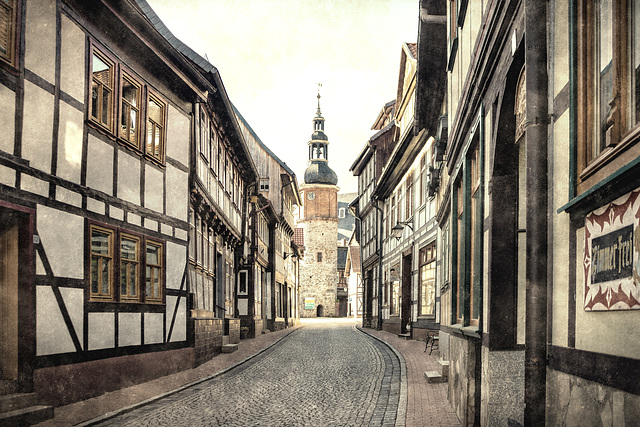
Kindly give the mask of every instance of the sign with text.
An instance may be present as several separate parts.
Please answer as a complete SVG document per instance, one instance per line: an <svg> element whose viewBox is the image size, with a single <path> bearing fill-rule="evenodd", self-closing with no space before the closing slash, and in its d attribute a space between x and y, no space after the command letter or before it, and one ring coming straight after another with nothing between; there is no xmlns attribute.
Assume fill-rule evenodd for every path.
<svg viewBox="0 0 640 427"><path fill-rule="evenodd" d="M587 215L585 222L584 274L585 291L584 309L588 311L598 311L640 309L640 212L640 191L634 191Z"/></svg>
<svg viewBox="0 0 640 427"><path fill-rule="evenodd" d="M305 309L307 310L311 310L315 309L315 298L305 298L304 302L305 304Z"/></svg>

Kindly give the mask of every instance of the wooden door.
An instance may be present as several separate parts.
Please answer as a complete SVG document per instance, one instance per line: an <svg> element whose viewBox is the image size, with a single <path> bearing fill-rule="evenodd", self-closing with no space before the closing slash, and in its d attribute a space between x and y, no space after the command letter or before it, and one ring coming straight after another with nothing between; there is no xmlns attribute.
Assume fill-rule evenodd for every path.
<svg viewBox="0 0 640 427"><path fill-rule="evenodd" d="M401 333L407 333L407 326L411 321L411 301L412 263L412 257L411 254L403 256L402 272L401 307Z"/></svg>
<svg viewBox="0 0 640 427"><path fill-rule="evenodd" d="M18 222L11 216L2 214L0 224L0 379L4 382L17 381L18 377L18 258Z"/></svg>

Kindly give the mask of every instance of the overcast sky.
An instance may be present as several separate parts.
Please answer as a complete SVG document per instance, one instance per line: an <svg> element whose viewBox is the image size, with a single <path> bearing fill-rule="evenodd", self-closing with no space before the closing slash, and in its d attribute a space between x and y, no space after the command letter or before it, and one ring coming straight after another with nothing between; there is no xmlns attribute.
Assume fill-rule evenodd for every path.
<svg viewBox="0 0 640 427"><path fill-rule="evenodd" d="M396 96L402 42L416 42L419 13L419 0L147 0L151 6L174 35L212 63L219 71L229 97L263 142L283 161L291 167L302 185L308 158L307 144L313 131L312 120L316 112L318 83L323 83L320 89L322 114L325 119L325 131L329 139L329 165L338 174L341 193L357 191L357 183L349 168L372 134L371 126L384 104Z"/></svg>

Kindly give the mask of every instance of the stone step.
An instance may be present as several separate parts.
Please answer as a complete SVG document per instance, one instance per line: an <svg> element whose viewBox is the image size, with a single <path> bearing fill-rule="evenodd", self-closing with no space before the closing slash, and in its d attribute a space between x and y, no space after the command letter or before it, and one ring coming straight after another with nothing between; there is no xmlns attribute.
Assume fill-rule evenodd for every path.
<svg viewBox="0 0 640 427"><path fill-rule="evenodd" d="M15 393L2 396L0 396L0 413L3 413L20 409L36 405L36 393Z"/></svg>
<svg viewBox="0 0 640 427"><path fill-rule="evenodd" d="M398 334L398 337L402 339L409 340L411 339L411 337L410 333L405 333L401 334Z"/></svg>
<svg viewBox="0 0 640 427"><path fill-rule="evenodd" d="M238 344L227 344L222 346L222 353L230 353L235 352L238 348Z"/></svg>
<svg viewBox="0 0 640 427"><path fill-rule="evenodd" d="M54 408L50 406L40 406L32 406L7 412L0 413L0 425L5 425L26 426L40 423L53 418L54 416Z"/></svg>
<svg viewBox="0 0 640 427"><path fill-rule="evenodd" d="M424 373L427 383L443 383L447 381L447 377L442 376L438 371L426 371Z"/></svg>
<svg viewBox="0 0 640 427"><path fill-rule="evenodd" d="M449 362L450 361L446 360L439 359L438 361L440 368L440 372L443 377L448 377L449 371Z"/></svg>

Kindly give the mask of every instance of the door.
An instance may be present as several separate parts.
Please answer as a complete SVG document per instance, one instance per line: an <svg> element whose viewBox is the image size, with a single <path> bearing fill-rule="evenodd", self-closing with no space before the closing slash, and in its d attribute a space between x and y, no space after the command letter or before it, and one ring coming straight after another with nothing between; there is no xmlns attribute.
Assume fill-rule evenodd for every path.
<svg viewBox="0 0 640 427"><path fill-rule="evenodd" d="M0 208L0 378L1 382L0 391L11 392L13 385L18 379L18 288L19 276L18 272L19 236L19 225L17 215L6 209Z"/></svg>
<svg viewBox="0 0 640 427"><path fill-rule="evenodd" d="M411 269L412 265L412 255L411 254L403 256L402 269L402 279L401 302L401 333L408 333L407 325L411 322L411 285L412 273Z"/></svg>

